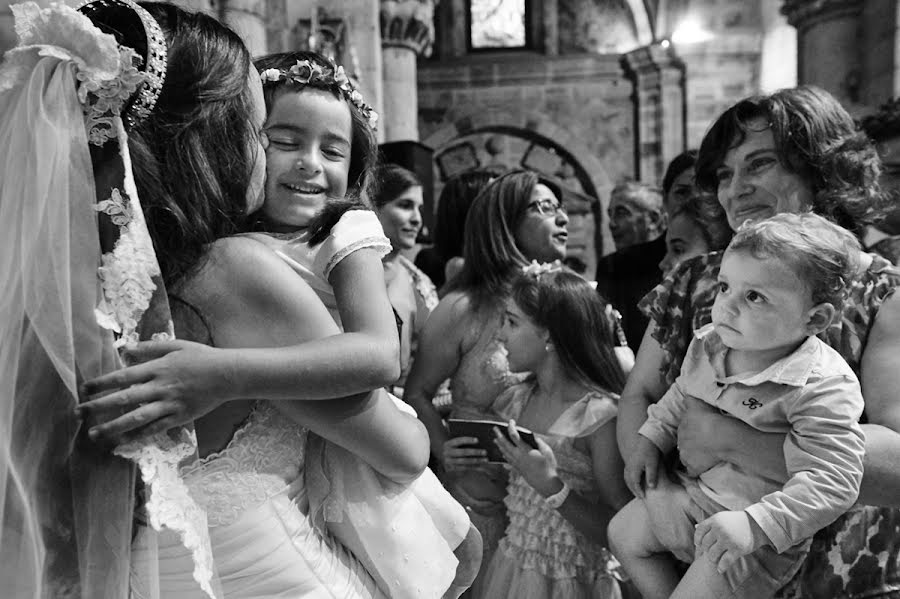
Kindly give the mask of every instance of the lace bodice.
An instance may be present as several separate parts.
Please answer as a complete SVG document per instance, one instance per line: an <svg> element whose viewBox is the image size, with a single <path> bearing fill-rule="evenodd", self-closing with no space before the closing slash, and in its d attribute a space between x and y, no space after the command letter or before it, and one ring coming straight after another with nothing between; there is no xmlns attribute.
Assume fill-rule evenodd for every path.
<svg viewBox="0 0 900 599"><path fill-rule="evenodd" d="M307 430L280 414L269 402L262 401L257 403L245 422L222 451L210 455L182 468L182 474L197 502L206 509L209 527L228 525L238 519L245 510L260 504L278 493L282 493L289 484L298 480L304 465Z"/></svg>

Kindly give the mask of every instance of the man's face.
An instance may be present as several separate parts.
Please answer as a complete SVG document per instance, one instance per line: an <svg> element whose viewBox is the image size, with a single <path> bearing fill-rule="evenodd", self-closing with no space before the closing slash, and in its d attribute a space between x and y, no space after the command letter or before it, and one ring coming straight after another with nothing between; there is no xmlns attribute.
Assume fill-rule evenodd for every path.
<svg viewBox="0 0 900 599"><path fill-rule="evenodd" d="M609 222L609 229L614 240L617 251L633 245L643 243L650 240L650 232L654 229L651 211L642 206L633 199L624 194L614 194L611 198L608 210Z"/></svg>

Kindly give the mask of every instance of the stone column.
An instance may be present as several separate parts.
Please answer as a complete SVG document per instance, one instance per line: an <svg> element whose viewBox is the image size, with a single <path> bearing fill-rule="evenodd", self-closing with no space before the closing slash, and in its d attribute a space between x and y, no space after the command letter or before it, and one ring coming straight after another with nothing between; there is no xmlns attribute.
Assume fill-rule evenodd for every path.
<svg viewBox="0 0 900 599"><path fill-rule="evenodd" d="M622 56L622 64L627 77L632 81L635 110L635 178L641 181L657 185L661 182L667 160L684 151L686 142L685 65L666 41L639 48Z"/></svg>
<svg viewBox="0 0 900 599"><path fill-rule="evenodd" d="M221 0L220 19L234 29L241 37L254 57L268 53L266 10L266 0Z"/></svg>
<svg viewBox="0 0 900 599"><path fill-rule="evenodd" d="M380 126L386 142L418 140L417 57L430 55L434 36L433 16L434 12L434 0L380 0L380 17L382 48L383 113Z"/></svg>
<svg viewBox="0 0 900 599"><path fill-rule="evenodd" d="M863 6L862 0L785 0L781 10L790 24L797 29L798 67L798 84L815 84L830 92L848 108L859 102L861 85L860 18Z"/></svg>

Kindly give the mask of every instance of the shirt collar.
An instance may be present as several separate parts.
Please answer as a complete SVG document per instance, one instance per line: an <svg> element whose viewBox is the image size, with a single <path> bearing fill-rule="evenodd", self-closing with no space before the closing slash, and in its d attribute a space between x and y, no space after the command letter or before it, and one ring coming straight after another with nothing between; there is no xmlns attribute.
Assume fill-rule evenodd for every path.
<svg viewBox="0 0 900 599"><path fill-rule="evenodd" d="M755 386L765 382L770 382L798 387L805 386L815 365L819 341L815 336L810 336L794 351L758 373L743 373L725 377L724 359L729 349L723 342L711 323L693 332L695 337L703 342L703 348L712 366L717 381L727 384L740 383L749 386Z"/></svg>

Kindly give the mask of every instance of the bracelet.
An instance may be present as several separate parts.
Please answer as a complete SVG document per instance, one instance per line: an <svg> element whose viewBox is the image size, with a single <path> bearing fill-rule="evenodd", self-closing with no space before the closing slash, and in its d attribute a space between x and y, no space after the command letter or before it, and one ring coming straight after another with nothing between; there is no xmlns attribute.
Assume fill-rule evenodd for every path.
<svg viewBox="0 0 900 599"><path fill-rule="evenodd" d="M555 494L545 497L544 500L547 506L555 510L559 508L566 500L570 492L570 488L564 481L562 488Z"/></svg>

